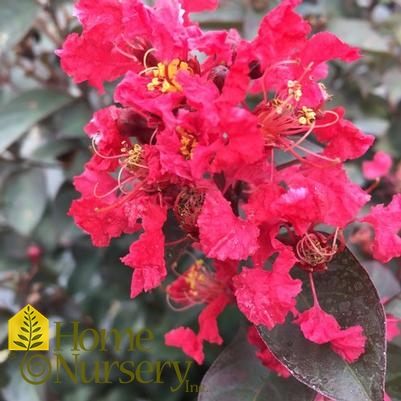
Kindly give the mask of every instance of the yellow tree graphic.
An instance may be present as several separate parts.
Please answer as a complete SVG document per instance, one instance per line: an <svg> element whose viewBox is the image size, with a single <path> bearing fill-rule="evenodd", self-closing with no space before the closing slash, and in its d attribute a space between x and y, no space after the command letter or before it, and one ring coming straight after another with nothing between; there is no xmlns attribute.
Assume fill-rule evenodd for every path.
<svg viewBox="0 0 401 401"><path fill-rule="evenodd" d="M43 344L43 341L38 341L42 336L44 334L39 332L43 329L37 324L39 323L36 315L35 314L35 310L31 309L29 304L26 311L24 309L24 323L23 321L24 326L20 327L21 331L26 334L18 334L18 337L23 341L13 341L15 344L24 348L28 351L31 349L36 348L42 344Z"/></svg>
<svg viewBox="0 0 401 401"><path fill-rule="evenodd" d="M48 320L43 315L30 305L28 305L9 320L9 350L23 350L27 351L32 350L49 350L49 327Z"/></svg>

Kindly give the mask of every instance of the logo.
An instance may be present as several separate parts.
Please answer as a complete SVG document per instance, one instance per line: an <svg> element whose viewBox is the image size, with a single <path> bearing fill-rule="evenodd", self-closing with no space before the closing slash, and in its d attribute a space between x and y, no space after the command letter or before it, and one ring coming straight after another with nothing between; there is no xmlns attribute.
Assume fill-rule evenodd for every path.
<svg viewBox="0 0 401 401"><path fill-rule="evenodd" d="M15 359L17 350L24 352L19 368L21 376L27 383L35 385L46 383L51 377L54 384L67 383L71 384L84 383L93 383L106 384L114 381L124 384L136 381L143 384L164 384L163 375L176 379L174 385L170 385L170 391L174 392L183 387L186 392L198 392L205 391L201 385L191 384L187 377L193 361L155 361L153 357L148 360L143 359L145 353L153 349L151 342L154 338L153 332L145 327L136 332L128 328L121 331L114 328L108 329L81 328L78 321L68 323L57 321L53 322L51 339L52 350L49 346L49 320L29 304L10 319L8 323L8 337L9 359ZM98 355L123 351L123 355L130 353L128 359L109 361L105 358L89 362L85 355L93 350Z"/></svg>
<svg viewBox="0 0 401 401"><path fill-rule="evenodd" d="M19 351L42 350L46 351L49 350L49 322L47 318L30 305L29 304L10 319L8 323L8 350Z"/></svg>

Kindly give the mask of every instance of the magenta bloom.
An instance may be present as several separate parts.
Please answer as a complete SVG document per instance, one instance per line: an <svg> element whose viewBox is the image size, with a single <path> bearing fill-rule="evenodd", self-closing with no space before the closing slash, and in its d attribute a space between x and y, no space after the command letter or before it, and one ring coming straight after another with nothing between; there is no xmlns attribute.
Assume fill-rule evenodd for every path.
<svg viewBox="0 0 401 401"><path fill-rule="evenodd" d="M164 285L169 305L178 310L202 304L197 328L176 327L165 335L166 344L180 348L199 363L204 361L204 342L221 344L223 340L219 332L218 318L229 303L237 308L252 325L262 325L270 329L293 317L307 339L319 344L326 343L349 363L363 354L366 338L360 325L342 329L333 316L323 311L318 304L301 313L297 309L297 298L302 291L302 281L293 278L292 269L301 268L311 275L327 270L330 261L343 247L343 230L355 220L371 196L350 180L343 165L344 161L361 157L374 141L345 118L342 107L330 108L330 96L322 81L328 74L327 62L334 59L350 62L359 58L359 51L327 31L311 35L311 27L295 10L299 0L284 0L264 17L255 38L247 41L236 30L204 32L190 17L191 12L217 8L217 0L157 0L152 8L137 0L79 0L74 8L83 32L70 34L58 53L63 69L78 83L86 81L103 94L105 82L117 81L113 94L114 104L97 111L84 129L92 142L93 155L74 184L81 197L73 202L69 213L97 246L108 246L113 238L130 234L132 243L121 261L132 269L131 298ZM375 207L362 219L373 227L375 234L373 249L375 257L384 262L401 255L401 194L388 205ZM175 269L178 263L166 263L166 249L179 244L194 256L195 263ZM265 365L287 377L287 372L250 331L249 341L259 347L259 357ZM388 159L379 153L364 169L368 179L384 175L389 169ZM245 104L248 95L257 96L254 108ZM172 273L178 273L174 281L164 282Z"/></svg>

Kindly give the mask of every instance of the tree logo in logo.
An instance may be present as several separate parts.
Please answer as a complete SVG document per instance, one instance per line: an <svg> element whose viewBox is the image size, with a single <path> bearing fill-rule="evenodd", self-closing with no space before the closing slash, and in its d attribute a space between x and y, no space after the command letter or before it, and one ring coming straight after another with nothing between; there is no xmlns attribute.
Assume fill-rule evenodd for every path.
<svg viewBox="0 0 401 401"><path fill-rule="evenodd" d="M30 305L29 304L10 319L8 325L8 332L9 336L8 345L9 350L19 351L42 350L49 350L49 321L43 315Z"/></svg>

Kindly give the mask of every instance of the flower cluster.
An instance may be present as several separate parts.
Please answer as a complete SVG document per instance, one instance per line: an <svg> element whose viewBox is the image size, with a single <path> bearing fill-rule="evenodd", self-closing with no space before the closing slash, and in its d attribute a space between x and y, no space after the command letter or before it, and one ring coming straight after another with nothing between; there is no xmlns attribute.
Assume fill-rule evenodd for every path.
<svg viewBox="0 0 401 401"><path fill-rule="evenodd" d="M358 51L327 31L311 35L310 25L294 11L300 0L285 0L263 18L256 37L250 41L242 39L236 30L203 32L189 17L190 12L216 8L218 1L158 0L153 8L135 0L78 0L74 12L82 25L82 32L69 35L59 53L63 69L78 83L86 81L103 93L105 82L120 79L114 90L114 104L96 112L85 130L92 141L93 155L82 174L75 178L75 187L83 196L73 202L70 212L78 225L90 235L95 246L107 246L111 239L126 234L132 235L133 241L123 262L133 269L131 296L160 287L169 273L176 273L175 265L166 266L165 250L176 245L192 251L193 263L166 287L168 302L177 309L203 304L197 332L187 327L175 328L164 336L168 345L180 347L200 364L204 361L203 342L221 343L217 319L228 304L235 304L250 322L249 341L259 346L261 360L284 375L288 374L258 339L252 325L262 325L270 329L284 322L290 312L307 339L318 344L328 343L334 351L351 363L363 353L366 339L361 326L344 328L320 307L313 283L313 273L327 269L327 264L343 246L342 230L357 218L359 211L370 199L368 194L349 180L343 166L344 161L361 157L374 141L344 118L344 109L329 107L330 95L322 82L328 72L327 62L335 58L349 63L359 57ZM372 225L376 235L372 253L382 261L401 255L400 220L393 216L401 211L400 195L388 207L378 206L361 220ZM314 305L306 311L296 310L296 298L302 290L302 282L290 275L295 265L310 275ZM316 228L322 224L327 228L324 233ZM175 225L174 235L167 228Z"/></svg>

